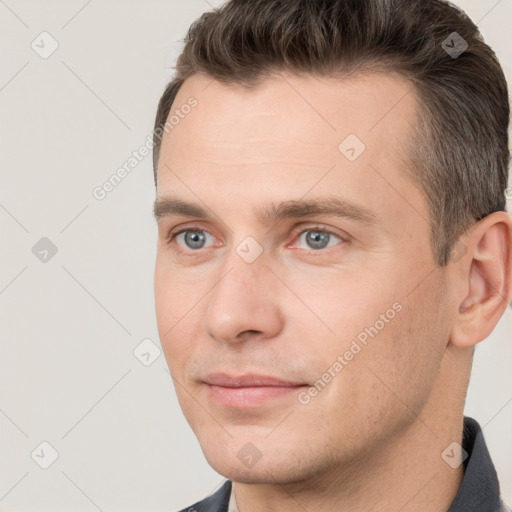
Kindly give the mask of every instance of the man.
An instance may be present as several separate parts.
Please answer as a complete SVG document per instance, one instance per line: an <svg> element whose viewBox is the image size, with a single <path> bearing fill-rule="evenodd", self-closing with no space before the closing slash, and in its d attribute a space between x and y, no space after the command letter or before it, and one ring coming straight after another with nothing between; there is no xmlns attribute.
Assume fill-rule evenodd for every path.
<svg viewBox="0 0 512 512"><path fill-rule="evenodd" d="M512 298L512 219L506 211L509 106L506 83L499 63L470 20L456 7L440 0L232 0L220 9L205 14L191 26L175 77L161 98L156 119L154 157L157 192L155 211L159 233L155 278L156 313L161 341L182 409L211 467L228 479L214 495L184 510L193 511L452 511L503 511L498 480L477 421L462 416L475 345L489 336Z"/></svg>

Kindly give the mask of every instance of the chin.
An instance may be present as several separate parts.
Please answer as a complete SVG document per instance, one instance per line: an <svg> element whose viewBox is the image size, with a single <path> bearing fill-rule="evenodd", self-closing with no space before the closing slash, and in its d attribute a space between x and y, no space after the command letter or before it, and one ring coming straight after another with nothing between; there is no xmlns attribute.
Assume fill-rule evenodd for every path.
<svg viewBox="0 0 512 512"><path fill-rule="evenodd" d="M308 477L302 469L296 457L291 457L284 453L280 453L268 447L258 456L252 443L247 443L246 448L236 449L229 447L216 446L210 449L204 449L203 452L208 463L215 471L226 478L240 483L251 484L284 484L301 481ZM252 456L257 458L247 459L247 455Z"/></svg>
<svg viewBox="0 0 512 512"><path fill-rule="evenodd" d="M284 484L296 481L293 476L282 472L282 467L279 469L272 464L268 465L250 468L241 468L239 461L233 461L231 464L225 460L218 464L214 464L208 461L211 467L218 473L228 479L239 483L248 484Z"/></svg>

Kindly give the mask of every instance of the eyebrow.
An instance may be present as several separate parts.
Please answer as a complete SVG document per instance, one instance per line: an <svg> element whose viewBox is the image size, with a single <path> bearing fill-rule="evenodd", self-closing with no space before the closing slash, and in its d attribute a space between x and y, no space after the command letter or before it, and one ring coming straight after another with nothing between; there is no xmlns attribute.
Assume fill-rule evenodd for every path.
<svg viewBox="0 0 512 512"><path fill-rule="evenodd" d="M278 203L269 203L256 210L256 216L261 222L271 224L289 218L299 218L320 215L329 215L359 222L363 224L372 225L378 224L378 217L373 211L349 201L333 196L312 200L291 200ZM164 218L181 216L210 220L214 217L207 210L198 205L173 196L166 196L155 200L153 210L154 217L158 221Z"/></svg>

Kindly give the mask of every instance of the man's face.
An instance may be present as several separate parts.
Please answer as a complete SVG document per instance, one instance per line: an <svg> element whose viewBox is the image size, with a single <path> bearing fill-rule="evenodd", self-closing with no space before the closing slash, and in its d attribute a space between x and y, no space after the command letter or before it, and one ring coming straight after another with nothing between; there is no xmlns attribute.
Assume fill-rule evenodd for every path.
<svg viewBox="0 0 512 512"><path fill-rule="evenodd" d="M157 201L161 201L155 283L157 318L161 341L183 412L197 436L208 462L220 473L239 482L289 482L303 480L372 453L400 436L423 408L434 385L449 336L450 308L444 273L435 264L429 242L429 214L423 194L406 176L408 162L406 146L417 111L416 96L409 83L384 74L367 74L341 80L281 75L251 90L197 76L187 80L176 98L171 114L193 96L199 104L164 137L158 169ZM335 205L342 209L337 214L278 207L292 201ZM206 218L194 212L173 214L165 200L171 197L205 210Z"/></svg>

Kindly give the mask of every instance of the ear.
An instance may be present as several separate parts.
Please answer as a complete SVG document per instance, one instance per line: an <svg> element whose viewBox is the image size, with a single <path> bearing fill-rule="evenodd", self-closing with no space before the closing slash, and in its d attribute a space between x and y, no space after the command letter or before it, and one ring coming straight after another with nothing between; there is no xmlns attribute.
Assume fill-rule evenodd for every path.
<svg viewBox="0 0 512 512"><path fill-rule="evenodd" d="M463 258L454 264L460 266L457 270L457 278L462 280L462 293L456 318L453 324L450 341L452 345L461 348L467 348L475 345L489 336L509 305L512 297L512 218L507 212L496 212L487 216L479 222L464 241L467 250Z"/></svg>

